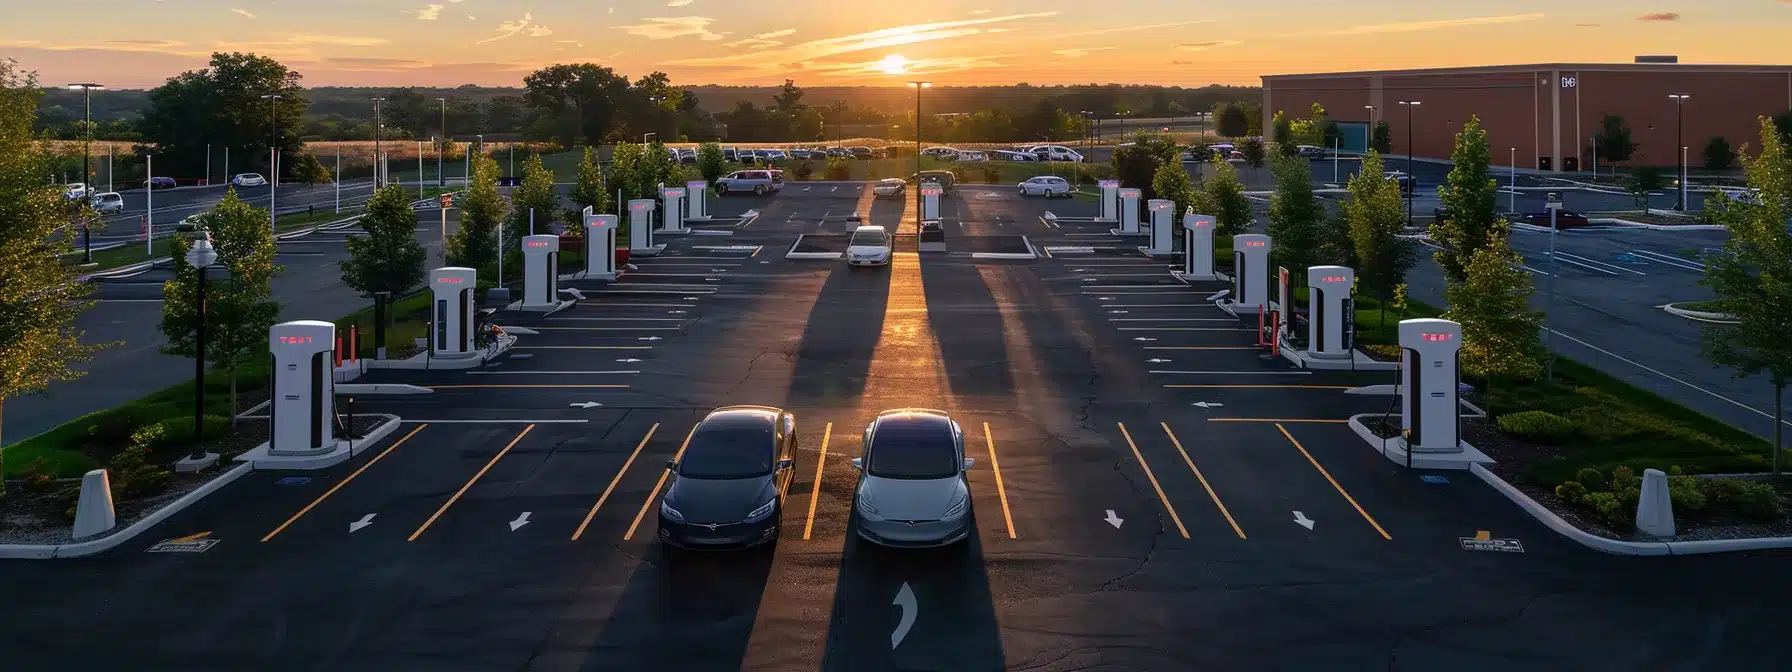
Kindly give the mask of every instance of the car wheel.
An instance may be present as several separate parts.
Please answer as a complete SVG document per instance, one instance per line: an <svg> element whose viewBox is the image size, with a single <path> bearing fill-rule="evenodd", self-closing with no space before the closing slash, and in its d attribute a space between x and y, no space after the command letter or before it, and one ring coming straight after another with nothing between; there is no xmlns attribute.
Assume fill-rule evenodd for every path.
<svg viewBox="0 0 1792 672"><path fill-rule="evenodd" d="M716 186L718 196L722 196L728 194L729 190L727 183L718 183Z"/></svg>
<svg viewBox="0 0 1792 672"><path fill-rule="evenodd" d="M757 195L764 196L768 192L768 188L763 185L755 186L754 193Z"/></svg>

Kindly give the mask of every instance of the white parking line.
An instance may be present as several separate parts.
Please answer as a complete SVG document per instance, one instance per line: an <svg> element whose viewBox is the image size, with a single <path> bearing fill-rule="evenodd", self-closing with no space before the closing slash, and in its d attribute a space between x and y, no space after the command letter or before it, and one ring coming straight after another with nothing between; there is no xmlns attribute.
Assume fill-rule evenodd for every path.
<svg viewBox="0 0 1792 672"><path fill-rule="evenodd" d="M546 321L642 321L665 322L682 322L687 321L686 318L653 318L631 317L548 317Z"/></svg>
<svg viewBox="0 0 1792 672"><path fill-rule="evenodd" d="M1690 270L1702 271L1706 269L1706 265L1702 263L1675 256L1637 249L1632 249L1630 253L1644 256L1646 260L1653 261Z"/></svg>
<svg viewBox="0 0 1792 672"><path fill-rule="evenodd" d="M1581 256L1563 252L1558 250L1556 254L1564 258L1563 260L1573 263L1577 260L1585 265L1589 264L1606 269L1612 269L1605 272L1621 271L1630 273L1641 276L1645 276L1648 274L1642 272Z"/></svg>
<svg viewBox="0 0 1792 672"><path fill-rule="evenodd" d="M1164 370L1148 370L1149 374L1172 375L1311 375L1313 371L1303 370L1277 371L1186 371Z"/></svg>
<svg viewBox="0 0 1792 672"><path fill-rule="evenodd" d="M1085 285L1080 289L1089 290L1118 290L1141 289L1162 289L1171 288L1176 289L1180 293L1189 293L1190 291L1185 285L1175 284L1132 284L1128 285Z"/></svg>
<svg viewBox="0 0 1792 672"><path fill-rule="evenodd" d="M1123 332L1142 331L1153 332L1166 331L1202 331L1225 332L1245 332L1256 331L1256 328L1244 327L1214 328L1203 327L1124 327L1116 329Z"/></svg>
<svg viewBox="0 0 1792 672"><path fill-rule="evenodd" d="M1569 264L1612 276L1620 275L1616 272L1573 260L1568 258L1559 258L1558 260ZM1565 257L1558 252L1559 257Z"/></svg>
<svg viewBox="0 0 1792 672"><path fill-rule="evenodd" d="M599 371L595 370L581 371L538 371L507 370L503 371L467 371L466 375L527 375L531 374L550 375L625 375L640 374L639 370L621 370Z"/></svg>
<svg viewBox="0 0 1792 672"><path fill-rule="evenodd" d="M1237 318L1110 318L1109 322L1223 322L1237 322Z"/></svg>

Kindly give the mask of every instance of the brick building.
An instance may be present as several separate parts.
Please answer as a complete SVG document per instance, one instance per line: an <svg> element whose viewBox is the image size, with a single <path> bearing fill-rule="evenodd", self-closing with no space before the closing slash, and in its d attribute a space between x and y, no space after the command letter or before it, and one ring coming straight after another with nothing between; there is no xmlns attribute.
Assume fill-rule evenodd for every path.
<svg viewBox="0 0 1792 672"><path fill-rule="evenodd" d="M1704 149L1712 137L1724 137L1735 147L1758 144L1758 118L1792 110L1792 66L1710 65L1646 62L1634 64L1547 64L1263 76L1264 129L1277 110L1292 118L1306 117L1312 103L1319 102L1342 127L1345 149L1365 148L1370 118L1389 122L1393 155L1407 154L1410 113L1411 146L1418 157L1448 158L1456 134L1470 115L1477 115L1488 133L1495 165L1507 163L1514 148L1519 167L1561 171L1589 169L1599 122L1606 113L1623 117L1639 147L1629 164L1676 165L1676 105L1683 105L1684 141L1691 166L1701 165ZM1399 104L1410 99L1421 103L1415 107ZM1679 103L1670 94L1691 96Z"/></svg>

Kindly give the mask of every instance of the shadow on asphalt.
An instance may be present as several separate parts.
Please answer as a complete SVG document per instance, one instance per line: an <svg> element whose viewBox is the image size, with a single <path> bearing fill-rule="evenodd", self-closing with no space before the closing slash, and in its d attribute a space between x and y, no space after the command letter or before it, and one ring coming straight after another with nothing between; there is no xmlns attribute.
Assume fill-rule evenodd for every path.
<svg viewBox="0 0 1792 672"><path fill-rule="evenodd" d="M943 263L939 256L920 255L921 275L928 320L932 327L951 394L960 399L971 396L1010 396L1015 391L1009 352L1004 340L1002 312L977 266L963 263Z"/></svg>
<svg viewBox="0 0 1792 672"><path fill-rule="evenodd" d="M863 394L874 355L882 332L891 286L891 273L885 268L856 269L835 261L836 265L819 292L805 324L790 387L788 405L796 408L848 405Z"/></svg>
<svg viewBox="0 0 1792 672"><path fill-rule="evenodd" d="M742 552L679 551L655 542L647 551L649 558L638 564L580 669L592 672L625 669L706 670L739 669L742 665L774 558L776 541Z"/></svg>

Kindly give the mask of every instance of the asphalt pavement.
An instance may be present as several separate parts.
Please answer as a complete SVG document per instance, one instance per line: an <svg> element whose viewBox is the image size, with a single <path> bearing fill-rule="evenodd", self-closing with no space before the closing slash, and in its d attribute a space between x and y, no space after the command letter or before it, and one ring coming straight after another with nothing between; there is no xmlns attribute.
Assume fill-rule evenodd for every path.
<svg viewBox="0 0 1792 672"><path fill-rule="evenodd" d="M511 355L479 370L377 375L433 387L434 394L358 401L356 411L398 413L406 424L351 462L319 473L256 472L103 557L8 566L11 606L1 614L10 662L21 669L162 666L187 669L574 670L1409 669L1757 669L1773 665L1782 638L1776 604L1792 593L1783 553L1652 559L1605 557L1559 538L1468 475L1410 473L1375 453L1340 422L1351 414L1387 411L1387 400L1341 394L1344 386L1391 381L1391 374L1297 372L1256 346L1255 320L1235 320L1203 300L1220 283L1186 285L1087 218L1093 204L1020 198L1007 188L963 187L943 204L948 252L914 252L911 199L875 200L859 184L793 184L782 196L716 198L717 217L612 284L573 282L587 298L549 317L499 313L498 324L534 328ZM671 553L657 542L655 507L671 459L709 408L742 403L781 405L796 414L800 449L775 543L741 553ZM886 551L856 540L851 504L862 428L883 408L943 408L965 428L975 534L959 546L929 551ZM900 231L892 267L850 270L837 259L784 258L806 238L843 234L853 217ZM156 541L205 533L217 543L201 554L144 553ZM1478 533L1522 542L1523 554L1463 550ZM1039 258L978 257L1022 239Z"/></svg>

